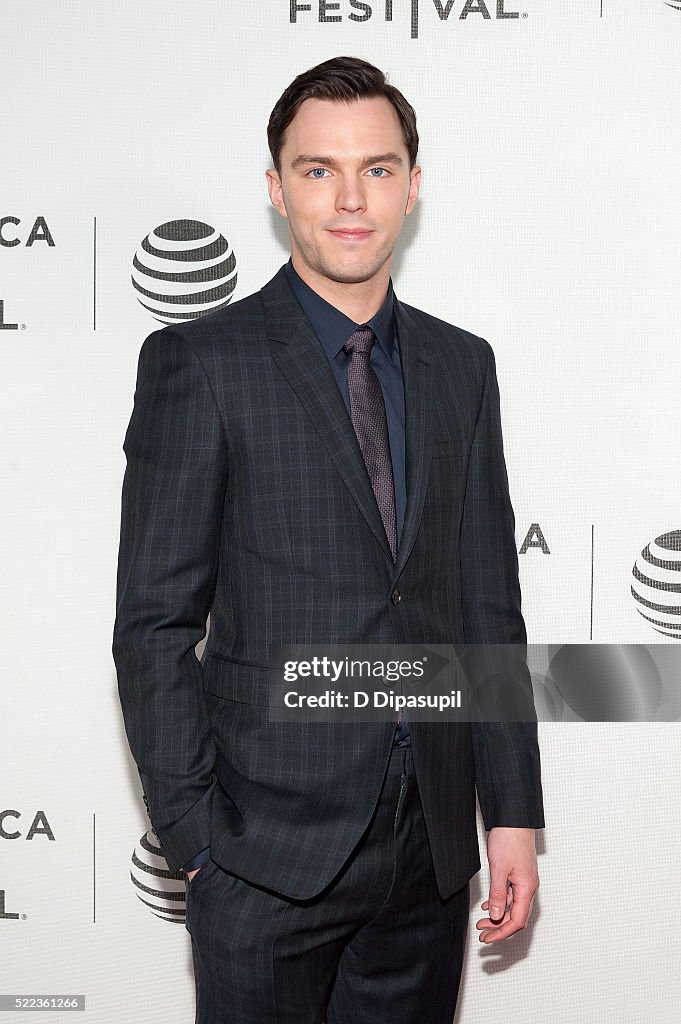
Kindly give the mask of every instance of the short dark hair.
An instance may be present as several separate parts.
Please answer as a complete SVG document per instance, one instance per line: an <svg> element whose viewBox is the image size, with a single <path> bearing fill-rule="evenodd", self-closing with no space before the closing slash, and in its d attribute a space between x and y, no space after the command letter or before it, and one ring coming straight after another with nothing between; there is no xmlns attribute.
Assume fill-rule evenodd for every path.
<svg viewBox="0 0 681 1024"><path fill-rule="evenodd" d="M277 173L281 172L281 152L284 142L286 129L294 118L300 106L306 99L315 98L341 102L350 102L357 99L383 97L389 100L396 112L401 125L405 144L409 154L410 171L416 163L419 142L415 111L399 90L388 83L386 74L373 65L358 58L344 56L330 59L311 68L297 76L286 89L273 108L267 128L268 144Z"/></svg>

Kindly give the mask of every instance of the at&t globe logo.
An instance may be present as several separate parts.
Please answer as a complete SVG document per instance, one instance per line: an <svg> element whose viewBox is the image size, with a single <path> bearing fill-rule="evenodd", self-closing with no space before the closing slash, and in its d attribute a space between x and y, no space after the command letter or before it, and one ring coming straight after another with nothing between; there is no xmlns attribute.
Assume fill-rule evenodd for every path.
<svg viewBox="0 0 681 1024"><path fill-rule="evenodd" d="M236 259L228 242L222 234L203 222L183 219L167 222L157 227L141 241L133 260L132 280L139 301L159 322L170 325L197 319L230 303L237 281Z"/></svg>
<svg viewBox="0 0 681 1024"><path fill-rule="evenodd" d="M173 923L185 924L185 899L186 889L184 879L179 873L170 870L152 828L142 836L132 855L131 880L137 896L156 916Z"/></svg>
<svg viewBox="0 0 681 1024"><path fill-rule="evenodd" d="M633 582L631 588L638 612L649 621L657 632L681 640L681 530L675 530L659 536L644 548L633 566Z"/></svg>

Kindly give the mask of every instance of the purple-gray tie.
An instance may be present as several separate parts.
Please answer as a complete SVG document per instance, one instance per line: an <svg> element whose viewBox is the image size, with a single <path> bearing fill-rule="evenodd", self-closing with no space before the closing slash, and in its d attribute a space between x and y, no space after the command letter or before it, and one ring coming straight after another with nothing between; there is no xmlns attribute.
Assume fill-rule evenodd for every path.
<svg viewBox="0 0 681 1024"><path fill-rule="evenodd" d="M396 513L393 474L385 405L380 383L370 363L370 352L375 339L374 331L368 327L359 327L343 346L343 351L351 357L348 366L348 385L352 423L359 443L387 536L394 561L397 553Z"/></svg>

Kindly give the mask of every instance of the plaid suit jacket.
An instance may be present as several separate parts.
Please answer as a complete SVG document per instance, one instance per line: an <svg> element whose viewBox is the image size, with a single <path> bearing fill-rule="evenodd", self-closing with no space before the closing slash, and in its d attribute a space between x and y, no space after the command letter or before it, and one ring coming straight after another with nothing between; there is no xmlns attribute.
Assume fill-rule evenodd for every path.
<svg viewBox="0 0 681 1024"><path fill-rule="evenodd" d="M395 729L390 722L338 724L268 723L268 664L270 643L525 643L512 508L509 498L493 350L486 341L394 299L406 400L407 509L397 561L394 565L362 455L328 359L286 280L283 267L260 291L205 317L153 332L141 346L133 409L123 445L125 458L113 652L127 737L138 768L151 820L170 868L177 869L205 846L225 869L293 898L318 894L342 868L372 817ZM476 786L484 825L544 827L536 723L410 723L414 761L440 894L447 898L480 869L476 824ZM210 614L210 628L202 662L194 654Z"/></svg>

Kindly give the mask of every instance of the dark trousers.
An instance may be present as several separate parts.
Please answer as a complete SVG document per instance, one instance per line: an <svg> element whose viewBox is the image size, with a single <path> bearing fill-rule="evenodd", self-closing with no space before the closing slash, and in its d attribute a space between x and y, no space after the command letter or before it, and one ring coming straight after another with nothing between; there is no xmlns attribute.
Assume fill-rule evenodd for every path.
<svg viewBox="0 0 681 1024"><path fill-rule="evenodd" d="M196 1024L337 1024L376 1024L385 1020L399 1024L451 1024L454 1016L464 952L469 911L469 884L445 901L438 894L414 770L411 748L393 748L375 816L346 865L326 890L311 899L298 901L252 885L209 860L187 885L187 928L191 936L196 988Z"/></svg>

